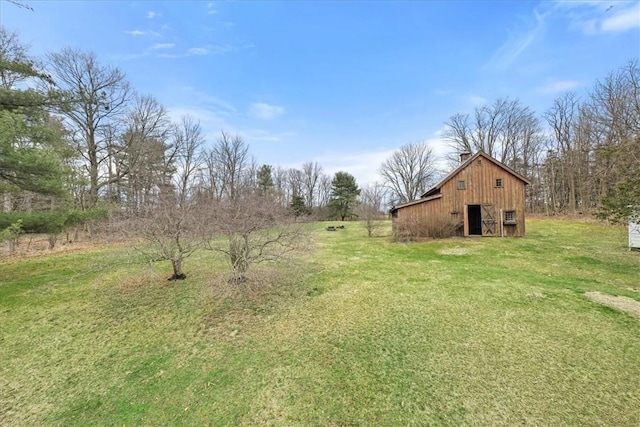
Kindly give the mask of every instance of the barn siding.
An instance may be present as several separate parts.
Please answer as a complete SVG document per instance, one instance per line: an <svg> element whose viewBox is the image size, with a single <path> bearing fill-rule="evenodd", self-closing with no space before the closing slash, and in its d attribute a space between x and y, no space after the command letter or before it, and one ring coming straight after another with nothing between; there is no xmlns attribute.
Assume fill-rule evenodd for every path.
<svg viewBox="0 0 640 427"><path fill-rule="evenodd" d="M494 205L498 222L496 235L500 235L500 211L515 211L515 225L504 225L504 236L525 236L525 183L519 178L487 158L480 155L450 178L440 186L441 198L426 201L398 208L394 217L394 222L410 218L414 219L421 218L428 223L431 221L440 220L445 214L452 219L464 220L464 236L469 235L467 216L467 205ZM465 181L466 189L458 189L458 181ZM496 179L502 179L502 187L496 187Z"/></svg>

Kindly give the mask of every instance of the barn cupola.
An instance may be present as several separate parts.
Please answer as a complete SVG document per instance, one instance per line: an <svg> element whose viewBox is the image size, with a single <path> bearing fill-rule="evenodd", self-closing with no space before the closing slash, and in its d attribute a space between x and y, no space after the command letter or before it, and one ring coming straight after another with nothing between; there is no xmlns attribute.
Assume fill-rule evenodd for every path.
<svg viewBox="0 0 640 427"><path fill-rule="evenodd" d="M462 163L466 161L471 155L471 152L467 151L464 151L459 154L460 158L460 163Z"/></svg>

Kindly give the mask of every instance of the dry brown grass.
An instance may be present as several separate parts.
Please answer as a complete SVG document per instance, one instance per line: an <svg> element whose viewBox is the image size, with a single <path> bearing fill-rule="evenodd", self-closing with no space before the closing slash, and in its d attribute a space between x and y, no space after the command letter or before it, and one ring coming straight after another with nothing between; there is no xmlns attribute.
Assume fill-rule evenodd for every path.
<svg viewBox="0 0 640 427"><path fill-rule="evenodd" d="M35 235L25 235L21 236L18 242L13 253L9 253L7 245L0 244L0 259L18 259L30 257L48 256L52 254L64 253L83 252L100 249L115 249L129 247L142 243L138 240L130 239L114 239L105 235L90 237L83 235L79 240L73 241L67 241L59 237L54 248L50 250L48 237L45 235L37 234Z"/></svg>
<svg viewBox="0 0 640 427"><path fill-rule="evenodd" d="M640 318L640 302L624 296L615 296L595 291L593 292L586 292L585 296L591 300L604 305L610 307L626 312L636 317Z"/></svg>

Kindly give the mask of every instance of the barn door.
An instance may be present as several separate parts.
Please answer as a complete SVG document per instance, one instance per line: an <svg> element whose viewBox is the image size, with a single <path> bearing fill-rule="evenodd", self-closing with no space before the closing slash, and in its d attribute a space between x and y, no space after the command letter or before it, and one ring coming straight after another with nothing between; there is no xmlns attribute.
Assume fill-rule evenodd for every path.
<svg viewBox="0 0 640 427"><path fill-rule="evenodd" d="M494 205L481 205L481 211L482 233L483 236L496 236L497 230L496 210Z"/></svg>

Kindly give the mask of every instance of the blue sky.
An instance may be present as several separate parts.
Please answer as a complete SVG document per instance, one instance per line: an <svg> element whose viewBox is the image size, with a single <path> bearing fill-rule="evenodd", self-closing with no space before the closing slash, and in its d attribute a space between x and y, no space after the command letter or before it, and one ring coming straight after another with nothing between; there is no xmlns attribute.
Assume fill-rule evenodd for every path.
<svg viewBox="0 0 640 427"><path fill-rule="evenodd" d="M452 1L240 1L218 2L162 1L26 1L35 11L29 11L0 0L0 23L31 45L34 56L68 46L96 52L101 62L122 68L137 91L152 94L167 107L174 118L189 113L200 121L211 141L222 130L242 135L249 144L257 162L294 168L306 161L318 161L329 174L343 169L355 175L361 185L377 179L378 165L401 145L426 140L440 156L449 150L439 136L448 117L502 97L518 98L539 113L545 111L555 97L568 90L582 94L609 72L640 56L640 1Z"/></svg>

